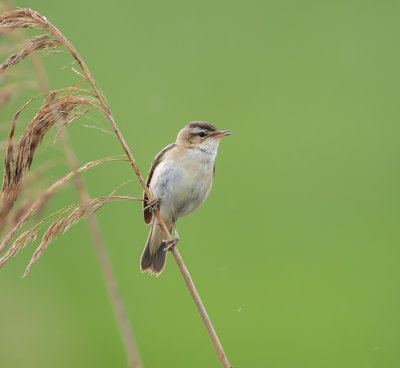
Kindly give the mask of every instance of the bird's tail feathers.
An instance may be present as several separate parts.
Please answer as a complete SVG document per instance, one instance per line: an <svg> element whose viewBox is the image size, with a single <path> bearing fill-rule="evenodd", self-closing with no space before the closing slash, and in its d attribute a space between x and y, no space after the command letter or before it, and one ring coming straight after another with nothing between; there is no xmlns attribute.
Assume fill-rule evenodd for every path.
<svg viewBox="0 0 400 368"><path fill-rule="evenodd" d="M165 266L166 262L167 250L166 252L167 245L164 241L164 236L163 232L161 228L155 220L150 231L148 239L140 260L140 266L142 273L147 271L158 276L163 270ZM170 232L172 229L171 225Z"/></svg>

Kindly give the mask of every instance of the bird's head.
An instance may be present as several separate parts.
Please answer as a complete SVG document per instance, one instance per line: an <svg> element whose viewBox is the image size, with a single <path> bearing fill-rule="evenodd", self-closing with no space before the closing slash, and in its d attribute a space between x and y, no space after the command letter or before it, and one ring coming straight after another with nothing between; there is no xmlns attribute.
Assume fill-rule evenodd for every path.
<svg viewBox="0 0 400 368"><path fill-rule="evenodd" d="M206 151L213 148L217 149L219 142L220 138L231 134L231 130L225 130L221 131L215 128L212 124L207 122L196 121L188 123L179 133L177 137L176 144L182 146L190 148L194 148L198 147Z"/></svg>

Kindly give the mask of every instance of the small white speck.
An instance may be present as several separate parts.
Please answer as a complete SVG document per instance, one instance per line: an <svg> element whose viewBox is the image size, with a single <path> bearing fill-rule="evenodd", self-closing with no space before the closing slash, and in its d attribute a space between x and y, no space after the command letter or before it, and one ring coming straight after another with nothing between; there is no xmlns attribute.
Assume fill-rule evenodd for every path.
<svg viewBox="0 0 400 368"><path fill-rule="evenodd" d="M241 306L238 310L238 312L241 312L242 311L242 307Z"/></svg>
<svg viewBox="0 0 400 368"><path fill-rule="evenodd" d="M43 19L47 22L47 18L44 16L43 15Z"/></svg>

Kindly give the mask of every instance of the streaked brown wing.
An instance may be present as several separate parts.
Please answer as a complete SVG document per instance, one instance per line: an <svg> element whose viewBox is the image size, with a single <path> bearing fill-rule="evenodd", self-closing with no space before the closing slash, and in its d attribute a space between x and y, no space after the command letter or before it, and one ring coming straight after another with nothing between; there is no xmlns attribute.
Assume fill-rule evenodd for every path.
<svg viewBox="0 0 400 368"><path fill-rule="evenodd" d="M147 187L149 187L154 171L157 166L161 161L166 152L172 149L175 145L176 144L172 143L159 152L156 156L152 162L151 166L146 182ZM144 209L147 205L148 201L148 198L144 191L143 194L143 208L144 219L146 224L150 224L152 222L153 216L152 212L149 209L145 210Z"/></svg>

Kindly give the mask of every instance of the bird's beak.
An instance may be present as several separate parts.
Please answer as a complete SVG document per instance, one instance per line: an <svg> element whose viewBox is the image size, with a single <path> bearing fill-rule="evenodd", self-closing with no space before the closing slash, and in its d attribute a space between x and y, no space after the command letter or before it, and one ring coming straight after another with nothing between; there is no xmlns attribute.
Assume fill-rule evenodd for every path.
<svg viewBox="0 0 400 368"><path fill-rule="evenodd" d="M218 131L214 133L209 137L213 138L221 138L225 136L229 135L233 132L230 130L225 130L221 131Z"/></svg>

